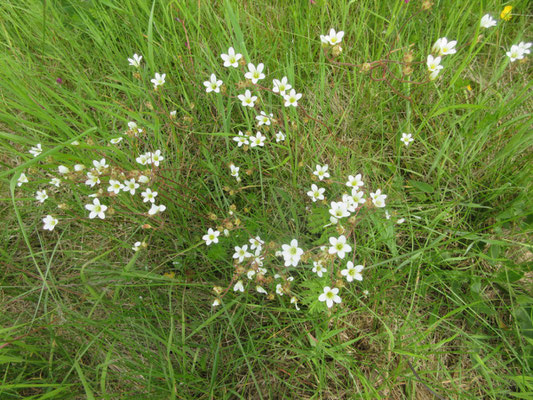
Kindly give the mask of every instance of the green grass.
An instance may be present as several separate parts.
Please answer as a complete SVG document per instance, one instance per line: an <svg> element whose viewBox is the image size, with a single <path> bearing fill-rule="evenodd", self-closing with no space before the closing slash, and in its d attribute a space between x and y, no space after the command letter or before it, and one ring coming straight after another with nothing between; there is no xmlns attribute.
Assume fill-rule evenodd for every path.
<svg viewBox="0 0 533 400"><path fill-rule="evenodd" d="M531 57L510 64L505 54L512 44L533 39L527 0L513 2L513 18L485 31L477 23L486 12L498 17L506 1L436 1L429 11L420 11L421 1L291 1L63 0L59 1L5 0L0 9L0 209L3 225L0 235L0 399L303 399L430 399L523 399L533 397L533 310L531 256L531 121ZM293 270L301 310L297 312L288 295L269 300L253 291L225 295L222 306L212 308L214 286L229 287L235 272L231 259L233 247L258 234L276 249L296 237L305 250L325 244L336 228L323 228L328 206L309 202L307 195L315 164L329 164L333 182L344 182L348 174L363 173L365 194L380 187L387 195L388 221L380 209L362 210L353 228L356 262L366 265L363 281L342 286L343 303L329 311L315 300L324 284L341 285L312 275L308 262ZM93 192L74 175L57 190L47 183L61 164L71 166L106 157L117 175L139 169L135 159L140 153L161 148L165 158L152 183L167 211L150 218L138 195L103 199L114 209L105 220L89 220L84 206ZM425 59L437 37L458 39L458 53L444 57L440 79L419 86L394 80L390 74L401 76L401 64L391 63L384 83L359 67L334 64L323 56L319 36L333 28L345 31L339 62L358 65L388 57L399 63L410 48L414 57L412 81L426 80ZM285 76L303 96L300 109L286 109L272 93L251 88L262 102L254 110L244 110L235 98L246 86L241 70L224 68L219 55L233 45L250 63L265 63L267 78L260 83L270 88L272 79ZM243 151L231 140L237 131L255 130L255 115L261 110L274 113L279 123L267 136L283 129L288 142L269 141L264 149ZM234 222L238 216L242 227L208 248L201 240L208 228ZM113 147L108 141L126 130L128 121L136 121L147 133ZM225 94L206 94L202 84L214 72L225 84ZM50 213L61 220L53 232L43 231L41 219ZM144 56L137 78L126 60L135 52ZM331 202L343 194L342 184L323 184ZM155 72L167 73L166 85L156 92L150 82ZM41 206L34 200L35 190L47 187L50 198ZM231 161L242 168L240 185L228 172ZM402 132L411 132L415 140L407 149L399 140ZM27 150L41 142L44 152L34 159ZM136 253L130 249L134 242L145 240L149 247ZM16 187L19 172L25 172L31 182Z"/></svg>

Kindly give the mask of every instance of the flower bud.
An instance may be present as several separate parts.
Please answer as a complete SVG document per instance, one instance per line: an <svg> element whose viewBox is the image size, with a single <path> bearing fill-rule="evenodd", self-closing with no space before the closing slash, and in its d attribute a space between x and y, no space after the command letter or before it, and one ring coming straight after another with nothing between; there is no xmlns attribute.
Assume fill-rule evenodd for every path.
<svg viewBox="0 0 533 400"><path fill-rule="evenodd" d="M339 45L335 45L332 50L332 54L334 57L338 57L342 52L342 47Z"/></svg>

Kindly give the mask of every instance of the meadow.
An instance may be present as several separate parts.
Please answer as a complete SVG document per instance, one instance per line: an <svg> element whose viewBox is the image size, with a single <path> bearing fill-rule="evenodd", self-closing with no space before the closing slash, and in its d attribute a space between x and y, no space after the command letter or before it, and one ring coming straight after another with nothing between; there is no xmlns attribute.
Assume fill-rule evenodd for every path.
<svg viewBox="0 0 533 400"><path fill-rule="evenodd" d="M533 399L532 145L531 8L528 1L473 0L218 0L4 0L0 6L0 272L0 399Z"/></svg>

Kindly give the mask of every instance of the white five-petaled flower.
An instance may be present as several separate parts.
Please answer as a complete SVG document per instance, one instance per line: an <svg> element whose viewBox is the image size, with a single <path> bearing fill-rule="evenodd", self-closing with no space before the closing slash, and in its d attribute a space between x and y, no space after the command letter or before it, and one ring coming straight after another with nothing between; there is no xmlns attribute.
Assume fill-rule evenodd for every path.
<svg viewBox="0 0 533 400"><path fill-rule="evenodd" d="M100 183L99 175L97 174L93 174L92 172L88 172L87 175L87 179L85 182L85 184L91 187L94 187L95 185Z"/></svg>
<svg viewBox="0 0 533 400"><path fill-rule="evenodd" d="M240 291L240 292L244 292L244 289L243 282L244 281L240 280L234 285L233 289L235 292Z"/></svg>
<svg viewBox="0 0 533 400"><path fill-rule="evenodd" d="M284 292L283 287L281 283L278 283L276 286L276 292L279 296L283 296Z"/></svg>
<svg viewBox="0 0 533 400"><path fill-rule="evenodd" d="M67 167L63 165L59 165L58 168L58 172L61 174L66 174L70 172L70 169Z"/></svg>
<svg viewBox="0 0 533 400"><path fill-rule="evenodd" d="M51 231L54 230L55 226L57 225L58 221L57 219L50 215L47 215L46 217L42 219L42 220L44 224L43 229Z"/></svg>
<svg viewBox="0 0 533 400"><path fill-rule="evenodd" d="M248 72L245 73L245 78L250 80L255 84L260 80L265 78L265 74L263 74L264 64L262 63L258 64L257 67L253 65L255 64L250 63L248 65Z"/></svg>
<svg viewBox="0 0 533 400"><path fill-rule="evenodd" d="M134 195L137 188L139 188L140 185L137 183L136 182L134 178L132 178L132 179L124 181L124 186L122 190L126 192L128 192L132 195Z"/></svg>
<svg viewBox="0 0 533 400"><path fill-rule="evenodd" d="M348 209L348 205L344 202L340 201L342 202L331 202L329 212L336 220L350 216L350 213Z"/></svg>
<svg viewBox="0 0 533 400"><path fill-rule="evenodd" d="M286 91L290 90L292 87L289 83L288 85L288 80L286 76L285 76L280 80L274 79L273 82L273 90L275 93L279 93L281 96L285 95Z"/></svg>
<svg viewBox="0 0 533 400"><path fill-rule="evenodd" d="M140 241L136 241L132 247L132 250L136 252L139 250L140 250L140 248L142 244Z"/></svg>
<svg viewBox="0 0 533 400"><path fill-rule="evenodd" d="M253 256L254 255L247 251L248 249L248 245L243 245L242 247L236 246L235 247L235 253L233 254L233 258L238 260L239 263L243 262L245 258L249 258Z"/></svg>
<svg viewBox="0 0 533 400"><path fill-rule="evenodd" d="M157 90L158 86L162 86L165 82L166 74L160 74L156 72L155 75L155 77L150 81L153 83L154 87L155 90L156 88Z"/></svg>
<svg viewBox="0 0 533 400"><path fill-rule="evenodd" d="M328 164L321 166L317 164L316 166L316 170L312 173L317 176L320 181L321 181L325 178L329 178L330 176L328 169L329 168Z"/></svg>
<svg viewBox="0 0 533 400"><path fill-rule="evenodd" d="M220 91L220 87L223 83L222 80L217 80L216 75L211 73L210 80L203 82L203 83L206 88L206 92L209 93L214 91L215 93L219 93Z"/></svg>
<svg viewBox="0 0 533 400"><path fill-rule="evenodd" d="M93 164L94 168L98 174L100 174L106 169L110 166L108 165L107 164L105 158L103 158L99 161L97 160L93 160Z"/></svg>
<svg viewBox="0 0 533 400"><path fill-rule="evenodd" d="M273 118L273 114L271 113L267 115L264 111L261 111L260 115L256 116L256 120L258 120L258 124L259 126L266 125L268 125L267 126L271 124L271 119Z"/></svg>
<svg viewBox="0 0 533 400"><path fill-rule="evenodd" d="M74 170L77 172L79 172L85 169L85 166L82 164L75 164L74 166Z"/></svg>
<svg viewBox="0 0 533 400"><path fill-rule="evenodd" d="M275 135L276 137L276 142L281 142L285 141L285 135L280 131Z"/></svg>
<svg viewBox="0 0 533 400"><path fill-rule="evenodd" d="M116 194L119 194L120 192L124 187L124 186L120 181L112 179L109 180L109 185L107 189L108 192L112 192Z"/></svg>
<svg viewBox="0 0 533 400"><path fill-rule="evenodd" d="M139 176L138 181L140 183L145 184L149 182L150 180L150 178L144 175L140 175L142 176Z"/></svg>
<svg viewBox="0 0 533 400"><path fill-rule="evenodd" d="M302 93L296 93L295 89L291 89L289 93L285 93L284 97L283 95L285 101L284 106L287 107L291 106L296 107L298 106L298 100L302 97Z"/></svg>
<svg viewBox="0 0 533 400"><path fill-rule="evenodd" d="M346 277L347 281L351 283L354 279L362 282L363 278L363 277L361 273L363 271L364 267L363 265L354 265L352 261L348 261L346 267L348 268L341 270L341 275Z"/></svg>
<svg viewBox="0 0 533 400"><path fill-rule="evenodd" d="M242 54L236 53L233 47L228 48L228 54L221 54L221 57L224 62L224 67L231 67L229 66L236 68L238 67L238 61L242 58Z"/></svg>
<svg viewBox="0 0 533 400"><path fill-rule="evenodd" d="M244 145L248 145L249 144L248 137L245 135L244 135L242 131L238 131L238 136L236 136L232 139L237 142L238 147L240 147Z"/></svg>
<svg viewBox="0 0 533 400"><path fill-rule="evenodd" d="M329 254L337 254L338 257L342 259L344 258L346 253L350 252L352 250L351 246L346 243L346 238L343 234L337 238L333 237L328 238L331 245L328 250Z"/></svg>
<svg viewBox="0 0 533 400"><path fill-rule="evenodd" d="M400 139L405 145L406 146L410 146L408 145L415 140L412 138L412 134L402 133L402 138Z"/></svg>
<svg viewBox="0 0 533 400"><path fill-rule="evenodd" d="M363 183L361 174L357 174L356 176L351 176L353 175L348 176L348 181L346 182L346 186L357 189L358 188L364 186L364 181Z"/></svg>
<svg viewBox="0 0 533 400"><path fill-rule="evenodd" d="M327 272L327 269L323 266L321 261L314 261L313 264L312 272L316 273L318 277L323 277L323 273Z"/></svg>
<svg viewBox="0 0 533 400"><path fill-rule="evenodd" d="M139 69L141 61L143 57L137 54L135 54L131 57L133 58L128 58L129 64L131 66L133 66Z"/></svg>
<svg viewBox="0 0 533 400"><path fill-rule="evenodd" d="M149 154L145 153L140 155L136 158L137 163L141 164L142 165L147 165L149 161L148 158L149 158Z"/></svg>
<svg viewBox="0 0 533 400"><path fill-rule="evenodd" d="M54 187L59 187L61 183L61 180L58 178L53 178L50 180L50 184L56 186Z"/></svg>
<svg viewBox="0 0 533 400"><path fill-rule="evenodd" d="M148 212L149 215L154 215L158 213L163 212L166 210L166 206L162 204L161 205L157 205L153 203L152 203L151 207Z"/></svg>
<svg viewBox="0 0 533 400"><path fill-rule="evenodd" d="M340 44L344 35L343 31L336 32L334 29L330 29L329 34L327 35L321 35L320 38L322 43L329 44L333 46Z"/></svg>
<svg viewBox="0 0 533 400"><path fill-rule="evenodd" d="M434 51L440 56L444 55L448 55L456 53L456 51L455 47L457 43L457 41L450 41L445 37L441 38L439 38L435 43L432 49Z"/></svg>
<svg viewBox="0 0 533 400"><path fill-rule="evenodd" d="M18 187L22 186L23 183L28 183L28 179L25 173L21 173L18 179L17 180L17 185Z"/></svg>
<svg viewBox="0 0 533 400"><path fill-rule="evenodd" d="M347 209L350 213L355 212L358 205L354 200L353 197L347 194L343 194L342 198L342 202L345 204Z"/></svg>
<svg viewBox="0 0 533 400"><path fill-rule="evenodd" d="M101 204L98 198L94 198L93 200L93 204L87 204L86 203L85 208L90 211L89 218L89 219L93 219L97 217L101 219L105 219L105 211L109 208L105 205Z"/></svg>
<svg viewBox="0 0 533 400"><path fill-rule="evenodd" d="M253 108L257 99L257 96L252 96L250 90L246 90L243 96L243 94L238 95L238 99L240 100L243 107L248 107L246 106Z"/></svg>
<svg viewBox="0 0 533 400"><path fill-rule="evenodd" d="M266 290L261 286L257 285L256 287L256 291L259 293L264 294L268 294Z"/></svg>
<svg viewBox="0 0 533 400"><path fill-rule="evenodd" d="M147 154L148 156L148 163L151 164L155 165L157 167L159 166L160 162L164 160L164 158L161 154L161 150L156 150L155 152L151 153L151 152Z"/></svg>
<svg viewBox="0 0 533 400"><path fill-rule="evenodd" d="M330 308L335 304L333 303L341 303L341 299L339 295L338 297L339 289L337 288L333 288L333 289L328 286L327 286L323 288L323 293L319 296L318 300L322 302L326 302L327 307Z"/></svg>
<svg viewBox="0 0 533 400"><path fill-rule="evenodd" d="M296 267L301 257L304 253L302 249L298 247L298 243L297 239L293 239L290 244L286 244L282 245L282 254L284 258L286 268L292 265L292 266Z"/></svg>
<svg viewBox="0 0 533 400"><path fill-rule="evenodd" d="M374 193L370 193L370 196L374 205L379 208L381 208L385 207L385 200L387 197L387 195L382 194L380 189L379 189Z"/></svg>
<svg viewBox="0 0 533 400"><path fill-rule="evenodd" d="M251 245L251 247L250 245L251 250L261 249L263 243L264 243L260 237L258 236L254 237L256 238L250 238L249 241Z"/></svg>
<svg viewBox="0 0 533 400"><path fill-rule="evenodd" d="M325 192L325 188L319 188L316 184L312 184L311 189L311 190L307 192L307 194L311 199L314 203L318 200L323 200L324 198L323 192L324 193Z"/></svg>
<svg viewBox="0 0 533 400"><path fill-rule="evenodd" d="M240 167L236 167L234 164L230 164L231 176L236 177L240 176L239 175L239 173Z"/></svg>
<svg viewBox="0 0 533 400"><path fill-rule="evenodd" d="M359 204L363 204L367 201L364 198L364 193L363 191L359 191L357 190L359 189L355 188L353 189L352 190L351 196L353 200L353 201L356 205Z"/></svg>
<svg viewBox="0 0 533 400"><path fill-rule="evenodd" d="M532 42L520 42L518 45L518 47L522 49L524 55L525 54L530 54L531 50L530 49L533 44Z"/></svg>
<svg viewBox="0 0 533 400"><path fill-rule="evenodd" d="M30 148L29 153L33 155L35 157L39 156L41 154L42 150L41 144L40 143L35 146L31 147L31 150Z"/></svg>
<svg viewBox="0 0 533 400"><path fill-rule="evenodd" d="M213 243L218 243L218 237L220 234L221 233L217 230L213 230L212 228L209 228L207 234L205 234L202 238L208 246Z"/></svg>
<svg viewBox="0 0 533 400"><path fill-rule="evenodd" d="M510 49L506 54L509 58L511 62L515 62L514 61L523 59L524 57L524 48L523 48L518 45L512 45Z"/></svg>
<svg viewBox="0 0 533 400"><path fill-rule="evenodd" d="M257 136L250 136L250 147L255 147L259 146L260 147L264 147L264 143L266 139L266 136L262 135L261 132L257 132L256 135Z"/></svg>
<svg viewBox="0 0 533 400"><path fill-rule="evenodd" d="M495 19L494 20L490 14L486 14L481 18L480 25L483 28L488 28L493 27L497 25L497 21Z"/></svg>
<svg viewBox="0 0 533 400"><path fill-rule="evenodd" d="M153 191L149 188L146 189L146 190L141 193L141 195L143 198L143 202L148 202L155 203L155 198L157 197L158 193L157 191Z"/></svg>
<svg viewBox="0 0 533 400"><path fill-rule="evenodd" d="M116 137L118 138L114 138L110 139L110 143L112 144L116 144L120 143L123 139L123 137Z"/></svg>
<svg viewBox="0 0 533 400"><path fill-rule="evenodd" d="M40 190L36 191L36 197L35 195L36 200L37 200L41 203L43 203L48 197L46 190L38 191Z"/></svg>
<svg viewBox="0 0 533 400"><path fill-rule="evenodd" d="M427 58L427 63L428 71L433 73L434 72L442 69L444 67L439 63L441 62L441 58L440 56L436 57L434 57L430 54Z"/></svg>

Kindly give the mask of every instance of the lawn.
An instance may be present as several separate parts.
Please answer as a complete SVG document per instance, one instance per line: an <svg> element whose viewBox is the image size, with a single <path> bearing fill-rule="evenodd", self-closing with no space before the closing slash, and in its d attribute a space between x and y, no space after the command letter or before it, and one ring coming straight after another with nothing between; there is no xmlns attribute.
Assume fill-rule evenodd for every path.
<svg viewBox="0 0 533 400"><path fill-rule="evenodd" d="M4 0L0 8L0 177L0 399L533 399L532 147L531 10L529 1L415 0Z"/></svg>

